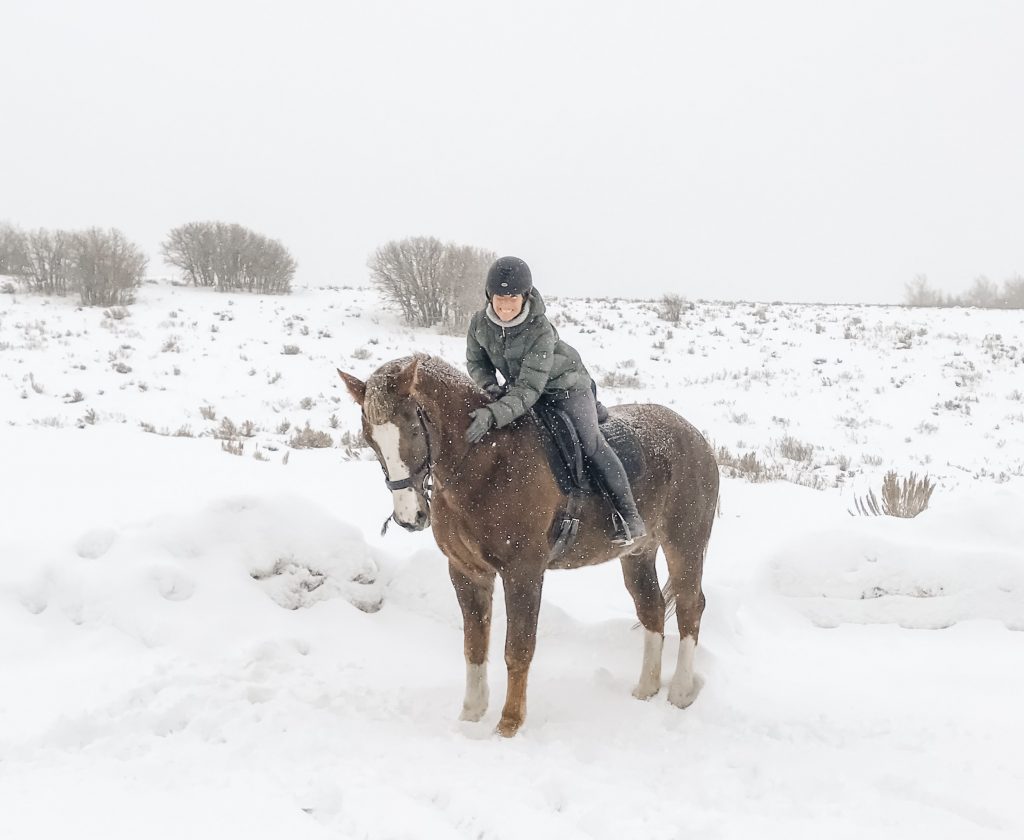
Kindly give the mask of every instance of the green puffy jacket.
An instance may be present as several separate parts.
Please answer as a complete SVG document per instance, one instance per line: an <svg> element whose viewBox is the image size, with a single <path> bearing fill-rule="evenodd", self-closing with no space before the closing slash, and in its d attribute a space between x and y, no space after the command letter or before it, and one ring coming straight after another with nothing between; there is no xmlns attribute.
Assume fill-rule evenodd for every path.
<svg viewBox="0 0 1024 840"><path fill-rule="evenodd" d="M489 406L498 427L504 427L522 415L545 393L591 390L591 378L577 351L559 338L557 332L545 315L545 303L535 288L529 299L529 310L507 323L501 323L489 305L473 315L467 335L467 365L470 376L482 388L497 384L496 371L501 371L509 391Z"/></svg>

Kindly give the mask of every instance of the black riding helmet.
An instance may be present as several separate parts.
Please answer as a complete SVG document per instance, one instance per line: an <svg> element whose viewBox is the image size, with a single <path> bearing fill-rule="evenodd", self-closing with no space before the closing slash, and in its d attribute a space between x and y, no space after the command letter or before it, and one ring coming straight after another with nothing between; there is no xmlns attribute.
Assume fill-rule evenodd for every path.
<svg viewBox="0 0 1024 840"><path fill-rule="evenodd" d="M532 277L529 267L522 259L511 256L505 256L495 261L488 271L486 281L486 295L489 300L494 295L528 295L533 288Z"/></svg>

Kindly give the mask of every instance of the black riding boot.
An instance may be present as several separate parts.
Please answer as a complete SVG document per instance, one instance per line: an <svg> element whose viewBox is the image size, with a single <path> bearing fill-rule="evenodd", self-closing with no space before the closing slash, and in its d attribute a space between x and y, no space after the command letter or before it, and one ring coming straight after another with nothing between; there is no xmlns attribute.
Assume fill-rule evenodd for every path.
<svg viewBox="0 0 1024 840"><path fill-rule="evenodd" d="M638 511L629 481L624 468L616 453L606 444L601 452L592 459L619 515L616 519L616 533L612 542L621 545L630 545L633 541L647 535L646 526Z"/></svg>

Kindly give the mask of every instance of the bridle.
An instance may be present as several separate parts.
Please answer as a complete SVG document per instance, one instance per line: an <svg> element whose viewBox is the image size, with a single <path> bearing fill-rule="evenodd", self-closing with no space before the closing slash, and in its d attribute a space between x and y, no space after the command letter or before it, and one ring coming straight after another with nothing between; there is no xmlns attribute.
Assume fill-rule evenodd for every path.
<svg viewBox="0 0 1024 840"><path fill-rule="evenodd" d="M424 435L426 446L426 454L421 464L406 478L392 481L389 476L386 465L383 460L378 459L385 477L385 483L389 490L394 491L412 488L424 498L429 512L433 487L432 468L433 464L431 439L425 417L425 413L417 402L416 407L417 417ZM394 516L393 512L385 520L382 526L381 535L385 535L388 527Z"/></svg>

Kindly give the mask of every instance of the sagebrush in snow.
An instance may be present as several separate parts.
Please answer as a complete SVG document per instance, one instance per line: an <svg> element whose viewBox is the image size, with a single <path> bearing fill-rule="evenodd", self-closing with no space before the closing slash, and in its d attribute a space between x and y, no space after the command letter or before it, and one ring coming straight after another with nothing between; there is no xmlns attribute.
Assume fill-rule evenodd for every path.
<svg viewBox="0 0 1024 840"><path fill-rule="evenodd" d="M855 498L855 504L859 514L872 516L885 515L903 518L913 518L927 508L935 486L927 475L920 479L912 472L908 477L901 480L895 471L889 471L883 479L881 503L872 489L865 497Z"/></svg>

